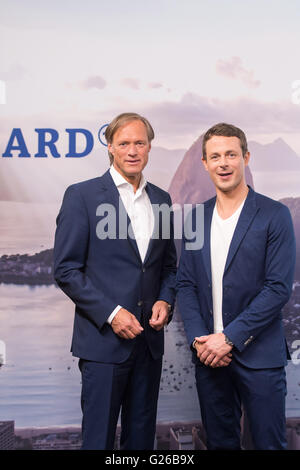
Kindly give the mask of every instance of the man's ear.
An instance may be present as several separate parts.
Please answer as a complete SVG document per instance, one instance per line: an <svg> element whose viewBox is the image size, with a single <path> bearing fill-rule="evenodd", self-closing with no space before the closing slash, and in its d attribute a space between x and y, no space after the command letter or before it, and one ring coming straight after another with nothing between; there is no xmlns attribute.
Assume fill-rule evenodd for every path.
<svg viewBox="0 0 300 470"><path fill-rule="evenodd" d="M201 158L204 167L206 171L208 171L207 162L206 157L205 159L202 155L202 160Z"/></svg>
<svg viewBox="0 0 300 470"><path fill-rule="evenodd" d="M244 161L246 167L249 163L250 157L250 153L249 151L247 152L246 153L244 157Z"/></svg>
<svg viewBox="0 0 300 470"><path fill-rule="evenodd" d="M113 155L113 147L112 143L108 143L107 147L109 152Z"/></svg>

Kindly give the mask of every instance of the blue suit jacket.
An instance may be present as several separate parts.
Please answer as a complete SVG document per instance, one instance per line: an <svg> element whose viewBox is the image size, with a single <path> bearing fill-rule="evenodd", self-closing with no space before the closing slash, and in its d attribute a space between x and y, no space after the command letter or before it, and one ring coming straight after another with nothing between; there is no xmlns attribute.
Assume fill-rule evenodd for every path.
<svg viewBox="0 0 300 470"><path fill-rule="evenodd" d="M59 287L76 303L72 345L71 349L74 355L83 359L113 363L120 363L127 359L133 347L135 340L125 340L116 335L106 320L118 304L124 307L140 320L143 314L144 322L145 336L154 359L163 354L164 342L163 330L157 332L148 325L155 300L164 300L171 304L174 304L176 265L176 252L172 235L170 239L151 239L144 262L140 258L136 241L130 238L118 239L119 221L119 193L108 170L103 176L72 185L67 188L57 220L54 251L54 275ZM116 208L116 239L99 239L96 233L96 228L101 218L96 214L98 206L102 204L110 204ZM146 190L152 204L171 204L170 194L147 182ZM129 219L122 204L129 225ZM171 220L171 235L173 231L173 225Z"/></svg>
<svg viewBox="0 0 300 470"><path fill-rule="evenodd" d="M295 237L291 218L288 208L280 203L257 193L250 189L237 224L230 246L223 277L223 318L224 332L235 345L233 352L236 359L246 366L252 368L278 367L285 364L288 352L283 330L281 310L290 297L293 281L295 261ZM195 337L213 333L213 313L211 278L210 233L212 216L216 198L212 198L204 204L204 244L202 249L195 251L185 250L183 245L178 274L178 306L184 322L189 343L191 344Z"/></svg>

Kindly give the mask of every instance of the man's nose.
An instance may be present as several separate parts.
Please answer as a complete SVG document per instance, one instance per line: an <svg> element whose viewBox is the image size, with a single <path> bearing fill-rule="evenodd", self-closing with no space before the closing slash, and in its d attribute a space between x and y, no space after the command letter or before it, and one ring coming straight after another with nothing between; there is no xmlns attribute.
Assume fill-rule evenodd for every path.
<svg viewBox="0 0 300 470"><path fill-rule="evenodd" d="M128 150L128 155L135 156L137 153L137 149L135 144L130 144Z"/></svg>
<svg viewBox="0 0 300 470"><path fill-rule="evenodd" d="M227 157L225 155L221 155L219 161L219 165L222 166L227 166L228 162L227 164Z"/></svg>

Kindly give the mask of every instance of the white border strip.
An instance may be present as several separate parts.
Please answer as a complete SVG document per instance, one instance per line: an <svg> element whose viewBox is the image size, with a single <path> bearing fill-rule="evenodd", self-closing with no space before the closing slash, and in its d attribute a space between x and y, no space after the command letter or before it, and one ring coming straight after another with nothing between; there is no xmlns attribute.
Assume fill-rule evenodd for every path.
<svg viewBox="0 0 300 470"><path fill-rule="evenodd" d="M0 104L6 104L6 85L4 81L2 80L0 80Z"/></svg>

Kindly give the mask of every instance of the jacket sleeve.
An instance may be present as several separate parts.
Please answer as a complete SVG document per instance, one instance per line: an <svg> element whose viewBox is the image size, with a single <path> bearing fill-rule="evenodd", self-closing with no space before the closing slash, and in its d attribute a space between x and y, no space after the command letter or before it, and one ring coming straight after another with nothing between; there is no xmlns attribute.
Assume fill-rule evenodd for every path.
<svg viewBox="0 0 300 470"><path fill-rule="evenodd" d="M170 222L170 237L167 243L166 249L164 255L161 274L161 285L158 300L163 300L169 303L173 310L175 301L176 291L176 280L177 262L177 258L176 249L174 241L174 222L173 213L171 213ZM170 196L168 202L170 208L172 206L172 202Z"/></svg>
<svg viewBox="0 0 300 470"><path fill-rule="evenodd" d="M265 280L262 290L253 299L247 307L230 323L224 329L224 334L228 336L235 346L240 352L265 329L271 324L275 317L281 314L281 309L289 299L292 289L294 274L296 249L295 248L295 239L293 225L290 213L286 206L281 205L279 209L274 215L270 223L265 255Z"/></svg>
<svg viewBox="0 0 300 470"><path fill-rule="evenodd" d="M181 254L179 266L177 274L177 303L184 325L188 341L191 346L196 336L201 336L210 334L201 314L201 310L198 295L197 283L195 277L195 251L186 249L186 242L183 237Z"/></svg>
<svg viewBox="0 0 300 470"><path fill-rule="evenodd" d="M54 277L58 285L62 290L76 305L80 310L81 314L87 317L100 328L104 325L108 317L117 305L105 293L95 286L89 277L85 273L90 231L88 215L86 206L78 188L76 185L72 185L66 190L61 208L57 218L57 227L55 236L54 251Z"/></svg>

